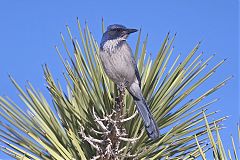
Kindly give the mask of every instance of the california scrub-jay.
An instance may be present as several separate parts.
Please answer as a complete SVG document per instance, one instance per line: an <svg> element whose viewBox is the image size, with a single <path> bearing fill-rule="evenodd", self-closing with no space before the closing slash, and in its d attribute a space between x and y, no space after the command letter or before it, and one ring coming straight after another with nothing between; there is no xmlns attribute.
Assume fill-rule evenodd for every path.
<svg viewBox="0 0 240 160"><path fill-rule="evenodd" d="M112 81L118 85L125 84L127 89L132 96L136 104L138 112L139 112L143 120L146 130L150 139L155 139L159 137L159 130L146 102L143 96L141 89L141 81L138 69L135 61L130 47L126 41L127 37L132 33L136 32L136 29L130 29L118 24L108 26L107 31L103 34L100 46L100 58L102 62L103 67L107 75Z"/></svg>

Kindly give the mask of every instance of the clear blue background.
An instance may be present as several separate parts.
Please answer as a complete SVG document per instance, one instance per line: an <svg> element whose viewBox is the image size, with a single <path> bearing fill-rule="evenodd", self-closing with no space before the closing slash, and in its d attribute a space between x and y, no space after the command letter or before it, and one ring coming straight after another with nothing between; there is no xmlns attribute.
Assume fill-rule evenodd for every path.
<svg viewBox="0 0 240 160"><path fill-rule="evenodd" d="M230 148L230 134L232 133L236 140L237 134L236 125L239 120L239 87L238 83L239 79L238 62L239 54L238 45L239 43L238 38L239 34L238 29L238 0L206 0L196 1L192 0L140 1L132 0L110 1L82 1L78 0L46 1L48 0L36 1L24 0L20 1L9 0L0 2L0 94L9 96L18 102L17 92L8 79L8 72L24 87L28 79L37 89L42 90L46 96L48 93L45 88L43 74L41 65L47 63L54 74L56 78L63 79L61 74L64 69L54 49L54 44L62 47L59 33L62 32L66 35L65 25L68 24L72 29L75 36L78 36L77 31L76 18L78 16L83 25L86 19L93 34L99 42L101 38L101 19L103 16L106 24L119 23L131 27L139 28L142 27L144 36L149 33L148 53L156 54L163 39L167 32L178 33L175 43L175 54L182 53L183 57L190 51L199 40L204 40L199 51L204 51L204 55L205 59L214 53L216 53L213 64L215 64L222 59L228 58L227 61L205 85L200 88L195 94L202 93L231 74L235 77L223 88L210 97L214 98L219 97L221 100L212 106L211 111L220 110L219 117L225 115L230 115L230 118L224 122L226 129L222 131L223 142ZM137 38L137 34L130 36L130 42L133 47ZM0 159L11 159L5 156L0 152Z"/></svg>

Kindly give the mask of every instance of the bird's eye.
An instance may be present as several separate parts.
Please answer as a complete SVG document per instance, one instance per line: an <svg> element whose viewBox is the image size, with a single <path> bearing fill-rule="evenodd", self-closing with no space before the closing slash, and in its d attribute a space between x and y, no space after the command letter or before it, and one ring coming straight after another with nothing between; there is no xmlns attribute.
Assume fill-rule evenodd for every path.
<svg viewBox="0 0 240 160"><path fill-rule="evenodd" d="M114 35L114 31L111 31L107 33L110 35Z"/></svg>
<svg viewBox="0 0 240 160"><path fill-rule="evenodd" d="M120 28L114 28L113 31L118 32L122 31L121 30Z"/></svg>

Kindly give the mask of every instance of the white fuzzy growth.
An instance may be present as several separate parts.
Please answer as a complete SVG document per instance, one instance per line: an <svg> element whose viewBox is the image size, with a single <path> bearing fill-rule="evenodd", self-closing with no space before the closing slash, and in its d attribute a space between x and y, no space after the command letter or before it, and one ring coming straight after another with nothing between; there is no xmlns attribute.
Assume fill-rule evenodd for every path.
<svg viewBox="0 0 240 160"><path fill-rule="evenodd" d="M116 52L117 48L118 48L118 44L123 40L127 40L126 39L122 37L120 38L115 39L111 40L108 40L104 43L103 48L104 51L109 53L113 53Z"/></svg>

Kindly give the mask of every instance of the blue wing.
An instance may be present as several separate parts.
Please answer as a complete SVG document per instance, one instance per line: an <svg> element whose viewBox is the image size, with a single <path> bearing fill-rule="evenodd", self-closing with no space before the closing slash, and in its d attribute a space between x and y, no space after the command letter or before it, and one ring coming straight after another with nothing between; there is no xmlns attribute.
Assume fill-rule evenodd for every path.
<svg viewBox="0 0 240 160"><path fill-rule="evenodd" d="M141 88L141 79L140 75L136 62L134 58L132 56L133 65L134 63L135 73L136 77L139 83L139 87Z"/></svg>

